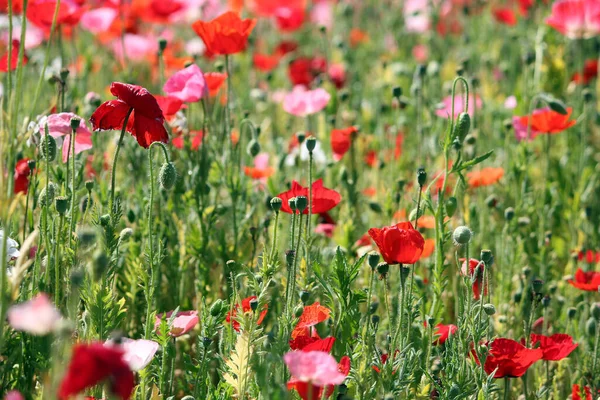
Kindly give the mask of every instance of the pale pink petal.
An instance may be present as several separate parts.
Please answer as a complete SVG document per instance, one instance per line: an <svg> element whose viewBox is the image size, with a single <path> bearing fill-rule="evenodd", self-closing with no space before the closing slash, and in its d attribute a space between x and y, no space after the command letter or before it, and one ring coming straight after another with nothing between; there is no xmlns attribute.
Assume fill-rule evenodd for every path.
<svg viewBox="0 0 600 400"><path fill-rule="evenodd" d="M13 329L26 332L35 335L45 335L52 332L61 318L61 314L53 305L46 294L40 293L35 298L23 303L11 306L8 311L8 320L9 324Z"/></svg>
<svg viewBox="0 0 600 400"><path fill-rule="evenodd" d="M107 31L110 27L117 16L117 10L113 8L107 7L103 7L95 9L85 12L82 16L80 22L82 28L94 34L96 34Z"/></svg>
<svg viewBox="0 0 600 400"><path fill-rule="evenodd" d="M196 102L208 94L208 89L202 70L195 64L193 64L177 72L167 80L162 90L168 95L179 99L184 102Z"/></svg>
<svg viewBox="0 0 600 400"><path fill-rule="evenodd" d="M124 351L123 360L128 364L132 371L139 371L145 368L152 360L160 345L156 341L142 339L136 340L126 338L122 338L118 344L111 340L107 341L104 345L111 347L115 346L120 348Z"/></svg>
<svg viewBox="0 0 600 400"><path fill-rule="evenodd" d="M333 24L333 4L329 1L323 1L317 3L313 5L311 12L310 18L313 23L318 26L323 26L330 30Z"/></svg>
<svg viewBox="0 0 600 400"><path fill-rule="evenodd" d="M443 106L435 112L437 116L444 118L448 118L452 112L452 96L448 96L443 99L441 105ZM454 107L454 117L457 117L460 113L464 111L464 97L461 93L455 94ZM482 105L482 100L478 95L476 103L472 95L469 96L469 97L469 108L468 112L472 118L475 105L476 104L477 109L480 109Z"/></svg>
<svg viewBox="0 0 600 400"><path fill-rule="evenodd" d="M508 97L507 97L504 103L504 107L507 109L511 110L515 108L516 108L517 104L516 96L512 95Z"/></svg>
<svg viewBox="0 0 600 400"><path fill-rule="evenodd" d="M126 34L124 38L125 48L127 55L127 60L136 62L145 60L149 57L156 56L158 49L158 43L156 38L133 34ZM114 41L112 47L116 57L122 61L123 47L120 39Z"/></svg>
<svg viewBox="0 0 600 400"><path fill-rule="evenodd" d="M269 165L269 154L265 152L258 154L254 159L254 167L258 169L266 169Z"/></svg>
<svg viewBox="0 0 600 400"><path fill-rule="evenodd" d="M328 353L320 351L293 351L284 355L284 360L294 379L303 382L310 382L317 386L336 385L341 384L347 376L339 371L337 362L334 357Z"/></svg>
<svg viewBox="0 0 600 400"><path fill-rule="evenodd" d="M302 86L295 86L292 92L288 93L283 100L283 107L286 112L296 116L302 117L316 113L324 109L330 99L330 94L325 90L321 88L313 90L308 90Z"/></svg>

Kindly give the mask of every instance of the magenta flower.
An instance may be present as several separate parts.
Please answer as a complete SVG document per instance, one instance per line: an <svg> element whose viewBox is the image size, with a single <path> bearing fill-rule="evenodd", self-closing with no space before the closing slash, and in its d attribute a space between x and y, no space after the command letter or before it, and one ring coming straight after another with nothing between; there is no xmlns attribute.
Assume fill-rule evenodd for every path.
<svg viewBox="0 0 600 400"><path fill-rule="evenodd" d="M193 64L177 72L167 80L162 90L169 96L177 98L184 102L191 103L196 102L208 94L208 88L202 70L195 64Z"/></svg>
<svg viewBox="0 0 600 400"><path fill-rule="evenodd" d="M337 385L342 383L345 379L346 375L339 371L338 364L334 357L328 353L320 351L311 351L307 352L301 351L293 351L284 355L284 361L288 367L295 381L305 382L309 382L316 386L323 387L327 385Z"/></svg>
<svg viewBox="0 0 600 400"><path fill-rule="evenodd" d="M600 2L597 0L559 0L553 3L551 15L546 19L546 23L570 39L588 39L600 34Z"/></svg>
<svg viewBox="0 0 600 400"><path fill-rule="evenodd" d="M174 337L178 337L183 335L187 333L193 329L199 322L198 315L198 311L179 311L173 321L171 328L170 335ZM173 311L157 315L156 316L155 324L155 328L157 331L159 327L163 318L167 320L171 318Z"/></svg>
<svg viewBox="0 0 600 400"><path fill-rule="evenodd" d="M308 90L303 86L298 85L294 87L293 91L285 95L283 102L283 109L288 113L296 116L303 117L316 113L324 109L330 99L330 95L328 92L321 88L313 90Z"/></svg>
<svg viewBox="0 0 600 400"><path fill-rule="evenodd" d="M7 392L4 398L4 400L25 400L24 396L18 391L14 390Z"/></svg>
<svg viewBox="0 0 600 400"><path fill-rule="evenodd" d="M62 318L60 313L50 301L46 294L41 293L32 299L23 303L11 306L8 311L8 320L9 324L14 330L21 331L40 336L45 335L54 330L57 324Z"/></svg>
<svg viewBox="0 0 600 400"><path fill-rule="evenodd" d="M435 112L437 116L444 118L448 118L452 112L452 96L446 96L442 101L439 108ZM460 113L464 111L464 97L461 93L455 96L454 107L454 117L457 117ZM481 98L478 95L476 101L474 101L474 98L471 94L469 97L469 107L468 112L472 117L475 105L479 109L481 108L482 104Z"/></svg>
<svg viewBox="0 0 600 400"><path fill-rule="evenodd" d="M152 360L160 345L156 341L142 339L136 340L126 338L122 338L119 344L115 343L114 341L110 340L105 343L105 346L110 347L115 347L119 348L124 352L123 359L129 366L132 371L139 371L145 368Z"/></svg>
<svg viewBox="0 0 600 400"><path fill-rule="evenodd" d="M76 118L80 120L80 124L76 131L75 140L75 154L78 154L84 151L92 148L92 135L86 124L84 119L73 113L67 112L62 112L64 113L53 114L47 117L46 121L42 121L40 125L41 132L45 132L44 128L47 123L48 127L49 133L55 139L62 139L62 159L66 164L71 147L70 143L72 132L71 123L71 119Z"/></svg>

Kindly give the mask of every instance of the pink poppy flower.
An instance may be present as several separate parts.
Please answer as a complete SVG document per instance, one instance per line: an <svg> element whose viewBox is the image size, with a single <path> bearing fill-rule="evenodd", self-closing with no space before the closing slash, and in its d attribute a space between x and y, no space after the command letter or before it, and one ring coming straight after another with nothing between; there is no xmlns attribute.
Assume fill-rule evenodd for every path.
<svg viewBox="0 0 600 400"><path fill-rule="evenodd" d="M597 0L558 0L553 3L551 15L546 19L546 23L570 39L588 39L600 34L600 2Z"/></svg>
<svg viewBox="0 0 600 400"><path fill-rule="evenodd" d="M407 0L404 4L404 9L403 11L406 31L410 33L423 33L428 31L431 27L429 2L426 0Z"/></svg>
<svg viewBox="0 0 600 400"><path fill-rule="evenodd" d="M521 116L513 116L513 128L515 132L515 136L518 141L525 140L532 140L542 132L540 132L531 127L529 137L527 130L528 128L526 124L523 124ZM535 109L532 114L535 115L549 110L548 108Z"/></svg>
<svg viewBox="0 0 600 400"><path fill-rule="evenodd" d="M14 390L13 391L7 392L4 398L4 400L25 400L24 396L18 391Z"/></svg>
<svg viewBox="0 0 600 400"><path fill-rule="evenodd" d="M30 50L37 47L44 41L45 37L44 31L36 26L31 24L27 24L26 29L25 44L24 46L25 50ZM13 17L13 29L12 40L20 41L21 30L22 25L20 19L16 17ZM6 44L10 43L9 38L9 34L8 30L1 33L2 41L6 43Z"/></svg>
<svg viewBox="0 0 600 400"><path fill-rule="evenodd" d="M177 72L168 79L163 88L164 91L168 96L177 98L184 102L191 103L196 102L208 94L208 87L202 71L196 64L193 64Z"/></svg>
<svg viewBox="0 0 600 400"><path fill-rule="evenodd" d="M132 371L139 371L145 368L152 360L160 345L156 341L142 339L136 340L126 338L122 338L118 344L111 340L106 342L104 346L111 347L116 347L121 349L124 353L122 358L129 366Z"/></svg>
<svg viewBox="0 0 600 400"><path fill-rule="evenodd" d="M14 330L21 331L40 336L48 334L55 329L56 325L62 317L60 313L51 302L46 294L41 293L32 299L23 303L11 306L8 311L8 320L9 324Z"/></svg>
<svg viewBox="0 0 600 400"><path fill-rule="evenodd" d="M333 24L333 4L328 1L320 1L313 4L311 11L310 18L311 22L316 25L325 27L329 30Z"/></svg>
<svg viewBox="0 0 600 400"><path fill-rule="evenodd" d="M76 131L75 138L75 154L78 154L84 151L92 148L92 135L86 124L84 119L73 113L67 112L62 112L64 113L53 114L47 117L46 121L42 121L40 129L42 132L46 132L44 128L47 123L48 127L49 133L54 139L62 139L62 159L66 164L71 147L70 140L71 142L72 129L70 124L71 119L76 118L80 120L80 124Z"/></svg>
<svg viewBox="0 0 600 400"><path fill-rule="evenodd" d="M505 99L504 104L503 103L505 109L511 110L517 107L517 100L515 96L513 94Z"/></svg>
<svg viewBox="0 0 600 400"><path fill-rule="evenodd" d="M98 34L107 31L110 27L117 16L117 9L109 7L103 7L91 10L84 13L81 18L80 24L83 29L88 31L94 34Z"/></svg>
<svg viewBox="0 0 600 400"><path fill-rule="evenodd" d="M436 110L436 115L443 118L447 118L451 115L452 109L452 96L447 96L442 100L440 108ZM455 96L454 107L454 117L457 117L460 113L464 111L464 97L462 94L458 94ZM474 107L480 109L482 105L481 99L478 95L475 102L472 95L470 95L468 105L469 103L469 108L467 112L472 116L473 115Z"/></svg>
<svg viewBox="0 0 600 400"><path fill-rule="evenodd" d="M294 87L293 91L285 95L283 102L283 109L290 114L301 117L304 117L318 112L324 109L330 99L330 94L325 90L321 88L313 90L308 90L303 86L298 85Z"/></svg>
<svg viewBox="0 0 600 400"><path fill-rule="evenodd" d="M151 57L155 57L158 50L158 42L156 38L133 34L125 34L124 41L127 60L136 62L143 61ZM123 62L123 46L120 39L113 41L112 48L116 58Z"/></svg>
<svg viewBox="0 0 600 400"><path fill-rule="evenodd" d="M333 237L333 234L336 227L336 224L326 223L319 223L315 228L314 232L318 234L321 234L325 236L330 238Z"/></svg>
<svg viewBox="0 0 600 400"><path fill-rule="evenodd" d="M198 315L198 311L179 311L173 321L171 328L170 335L174 337L178 337L183 335L187 333L193 329L199 322ZM156 315L155 324L155 329L158 330L160 325L163 318L167 320L171 318L173 311L165 313Z"/></svg>
<svg viewBox="0 0 600 400"><path fill-rule="evenodd" d="M316 386L322 387L328 385L339 385L345 380L346 376L339 371L337 362L334 357L328 353L320 351L293 351L284 355L284 360L294 379L301 382L309 382Z"/></svg>

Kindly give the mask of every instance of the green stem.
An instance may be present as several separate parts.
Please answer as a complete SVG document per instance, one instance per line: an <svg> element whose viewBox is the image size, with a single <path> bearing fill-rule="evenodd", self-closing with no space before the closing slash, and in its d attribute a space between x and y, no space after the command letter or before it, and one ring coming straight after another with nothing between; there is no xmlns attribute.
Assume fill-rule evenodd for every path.
<svg viewBox="0 0 600 400"><path fill-rule="evenodd" d="M54 249L55 257L54 261L55 283L55 291L54 298L56 307L60 306L59 305L60 295L60 271L59 267L60 261L60 253L59 238L62 234L64 222L64 214L61 214L59 218L59 228L57 234L54 239L55 241L55 251Z"/></svg>
<svg viewBox="0 0 600 400"><path fill-rule="evenodd" d="M69 242L71 247L73 246L72 241L73 237L73 233L75 225L75 210L76 194L75 183L76 179L75 152L75 143L76 129L73 129L73 132L71 136L71 151L72 165L71 188L70 221L69 238Z"/></svg>
<svg viewBox="0 0 600 400"><path fill-rule="evenodd" d="M109 213L114 216L114 209L113 211L114 203L115 190L116 168L119 154L122 143L126 130L128 121L130 116L133 111L133 108L130 108L124 120L123 125L117 146L114 154L112 166L111 171L111 185L109 203ZM116 221L112 221L113 225Z"/></svg>

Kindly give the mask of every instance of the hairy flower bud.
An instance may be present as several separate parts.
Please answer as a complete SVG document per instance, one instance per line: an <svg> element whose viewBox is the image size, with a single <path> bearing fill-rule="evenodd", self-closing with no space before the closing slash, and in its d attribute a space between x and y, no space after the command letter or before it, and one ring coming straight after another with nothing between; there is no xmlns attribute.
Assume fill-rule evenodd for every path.
<svg viewBox="0 0 600 400"><path fill-rule="evenodd" d="M166 190L171 190L174 186L176 182L177 178L177 172L175 167L172 162L167 162L169 163L164 163L161 167L159 174L159 180L160 186Z"/></svg>
<svg viewBox="0 0 600 400"><path fill-rule="evenodd" d="M38 147L41 157L46 160L50 162L54 161L56 157L57 151L57 144L55 139L49 135L47 124L45 128L47 133L41 139L40 143Z"/></svg>
<svg viewBox="0 0 600 400"><path fill-rule="evenodd" d="M453 240L456 245L465 245L469 243L471 241L472 237L472 232L468 227L464 226L458 226L454 231L452 236Z"/></svg>

